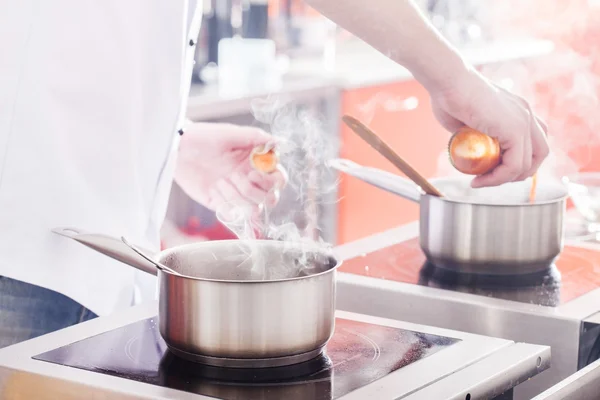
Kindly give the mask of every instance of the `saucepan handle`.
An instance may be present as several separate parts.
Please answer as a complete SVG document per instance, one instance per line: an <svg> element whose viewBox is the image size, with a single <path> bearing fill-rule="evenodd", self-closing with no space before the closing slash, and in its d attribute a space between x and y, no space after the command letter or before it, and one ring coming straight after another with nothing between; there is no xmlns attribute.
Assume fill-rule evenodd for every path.
<svg viewBox="0 0 600 400"><path fill-rule="evenodd" d="M111 258L131 266L137 269L150 274L157 275L157 269L155 265L141 257L132 250L120 239L106 235L98 234L88 233L76 228L59 227L51 230L55 233L74 240L90 248ZM153 254L154 252L146 250L142 250L147 254Z"/></svg>
<svg viewBox="0 0 600 400"><path fill-rule="evenodd" d="M400 196L408 200L419 203L421 194L420 188L411 181L398 175L379 169L370 167L366 167L346 159L333 159L328 162L329 166L341 172L359 179L373 186Z"/></svg>

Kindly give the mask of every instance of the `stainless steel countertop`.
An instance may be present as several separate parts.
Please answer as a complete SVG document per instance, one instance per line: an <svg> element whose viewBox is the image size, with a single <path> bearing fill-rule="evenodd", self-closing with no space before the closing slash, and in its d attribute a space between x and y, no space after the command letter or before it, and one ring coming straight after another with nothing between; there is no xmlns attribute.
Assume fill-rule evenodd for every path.
<svg viewBox="0 0 600 400"><path fill-rule="evenodd" d="M464 295L476 299L481 299L488 305L495 305L500 307L510 305L511 308L526 312L547 314L556 317L583 319L591 316L597 313L600 306L600 289L594 290L574 300L554 308L540 306L535 304L520 303L507 300L485 297L469 294L452 292L447 290L432 288L422 288L428 290L432 290L442 296ZM336 257L343 260L352 258L381 249L406 240L418 237L420 224L416 221L350 243L339 246L334 249ZM600 251L600 244L591 242L570 241L566 240L565 245L596 250ZM340 273L343 281L355 281L356 279L379 280L366 277L357 277L350 274ZM415 286L397 282L402 285Z"/></svg>
<svg viewBox="0 0 600 400"><path fill-rule="evenodd" d="M548 345L552 347L553 366L550 370L515 389L515 399L529 399L571 375L577 371L579 344L582 323L600 311L600 289L594 290L576 299L556 307L548 307L406 283L379 279L347 273L338 273L338 309L457 330L528 343ZM349 259L369 253L418 236L419 228L417 221L335 248L336 255L341 259ZM596 244L568 241L567 245L596 249L600 249ZM370 265L370 269L376 269L378 265Z"/></svg>
<svg viewBox="0 0 600 400"><path fill-rule="evenodd" d="M600 397L600 360L598 360L582 369L536 397L532 400L560 400L564 399L573 400L585 400L596 399Z"/></svg>
<svg viewBox="0 0 600 400"><path fill-rule="evenodd" d="M338 317L357 320L461 339L459 343L396 371L343 397L347 400L371 398L383 399L464 399L468 393L472 399L493 395L535 375L549 367L550 359L550 348L543 346L517 344L508 340L487 337L340 311ZM0 397L8 399L25 398L48 399L103 398L126 399L208 399L208 397L192 394L134 381L35 360L30 357L58 347L156 315L157 303L151 302L108 317L99 318L0 350Z"/></svg>

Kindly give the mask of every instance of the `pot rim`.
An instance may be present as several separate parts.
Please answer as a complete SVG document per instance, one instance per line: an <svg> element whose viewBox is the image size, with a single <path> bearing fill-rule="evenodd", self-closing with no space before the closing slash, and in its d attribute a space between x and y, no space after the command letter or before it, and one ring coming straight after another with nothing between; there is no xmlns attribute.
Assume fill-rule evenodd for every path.
<svg viewBox="0 0 600 400"><path fill-rule="evenodd" d="M165 270L157 270L158 274L165 274L180 279L228 284L238 284L242 283L249 284L264 284L302 280L314 278L335 272L341 266L343 261L333 255L327 254L325 251L315 250L314 253L322 253L330 259L335 261L335 266L321 272L305 276L278 279L262 280L231 280L208 278L197 277L186 275L177 275ZM208 242L202 242L180 245L162 251L154 256L155 260L162 262L162 258L177 251L181 251L187 248L192 248L196 249L203 247L208 247L209 243L213 245L215 242L227 244L227 243L240 242L269 243L285 243L287 244L295 242L287 242L271 240L250 240L231 239L227 240L220 240ZM310 247L317 248L314 245Z"/></svg>
<svg viewBox="0 0 600 400"><path fill-rule="evenodd" d="M469 202L451 199L446 197L442 198L432 195L425 194L421 194L421 197L425 197L432 198L438 201L465 205L476 206L481 206L497 208L524 207L532 207L553 204L560 203L566 201L570 196L568 193L560 197L554 199L536 202L532 203L508 204L494 204L472 201L474 202Z"/></svg>
<svg viewBox="0 0 600 400"><path fill-rule="evenodd" d="M425 194L419 189L421 197L434 198L438 201L475 206L482 206L498 208L515 207L532 207L551 204L559 203L567 200L570 196L569 190L563 179L562 181L553 183L554 185L563 189L563 194L560 196L549 200L541 201L537 201L533 203L522 203L492 204L474 200L474 201L457 200L447 197L442 197L442 198L432 195ZM438 184L447 182L466 181L469 179L462 177L443 177L441 178L435 178L431 179L431 183Z"/></svg>

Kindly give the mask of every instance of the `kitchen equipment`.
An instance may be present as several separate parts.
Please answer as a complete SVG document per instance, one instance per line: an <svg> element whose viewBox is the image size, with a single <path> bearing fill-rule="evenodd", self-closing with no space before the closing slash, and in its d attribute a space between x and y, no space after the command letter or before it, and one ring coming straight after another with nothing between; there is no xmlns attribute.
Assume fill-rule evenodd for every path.
<svg viewBox="0 0 600 400"><path fill-rule="evenodd" d="M528 400L597 359L598 354L594 355L594 345L600 336L600 273L600 246L567 241L563 250L549 270L529 274L505 275L468 274L436 267L429 263L419 244L419 221L342 245L335 249L336 256L344 261L337 278L338 309L396 319L528 343L548 345L552 347L552 368L543 374L515 388L514 400Z"/></svg>
<svg viewBox="0 0 600 400"><path fill-rule="evenodd" d="M449 139L448 150L451 164L459 171L465 174L472 175L482 175L494 169L500 162L500 148L498 140L478 131L468 127L462 127Z"/></svg>
<svg viewBox="0 0 600 400"><path fill-rule="evenodd" d="M443 198L421 193L413 183L396 175L373 168L366 168L347 160L337 159L330 162L332 167L366 182L420 204L420 244L428 259L436 266L464 272L494 274L524 274L548 269L563 247L563 222L566 204L567 192L563 185L547 182L538 188L538 199L535 204L528 203L529 186L527 182L515 182L496 187L474 189L470 187L470 180L466 178L452 178L431 180L447 196Z"/></svg>
<svg viewBox="0 0 600 400"><path fill-rule="evenodd" d="M145 272L157 274L160 293L159 300L159 320L160 332L171 351L182 358L214 366L241 367L272 367L304 362L321 354L334 329L335 295L335 271L339 265L335 259L317 246L279 241L252 241L232 240L195 243L164 250L154 257L157 263L166 265L184 276L180 276L155 268L153 264L131 255L131 251L121 240L103 235L80 233L70 228L71 238L115 259L126 263Z"/></svg>
<svg viewBox="0 0 600 400"><path fill-rule="evenodd" d="M36 393L22 386L40 381L47 388L45 398L67 400L84 398L165 399L285 400L434 399L486 399L506 400L511 398L514 387L550 367L550 348L413 324L344 312L336 312L335 333L327 344L324 355L304 363L283 367L256 369L218 368L190 362L172 356L158 331L156 319L157 303L151 302L106 317L100 318L0 350L0 397L8 393ZM51 376L54 384L48 385Z"/></svg>
<svg viewBox="0 0 600 400"><path fill-rule="evenodd" d="M155 261L142 250L139 249L135 246L131 244L123 237L121 239L128 247L145 260L153 264L159 270L165 271L175 275L182 276L182 275L170 268L166 266Z"/></svg>
<svg viewBox="0 0 600 400"><path fill-rule="evenodd" d="M157 270L156 263L147 261L145 258L141 257L133 251L122 241L112 237L104 235L88 233L76 228L66 228L62 227L53 229L52 232L67 238L72 239L114 259L129 265L135 265L136 268L152 275L157 275ZM153 254L147 250L141 250L147 254Z"/></svg>
<svg viewBox="0 0 600 400"><path fill-rule="evenodd" d="M374 132L355 118L346 115L341 118L355 133L369 144L415 183L426 193L433 196L442 197L442 194L425 178L413 168L404 160L388 145Z"/></svg>
<svg viewBox="0 0 600 400"><path fill-rule="evenodd" d="M584 217L588 224L588 230L591 232L600 232L600 173L596 172L581 172L563 178L563 182L567 185L570 197L578 212Z"/></svg>
<svg viewBox="0 0 600 400"><path fill-rule="evenodd" d="M598 360L583 369L570 376L534 398L533 400L584 400L595 399L599 397L600 389L600 360Z"/></svg>
<svg viewBox="0 0 600 400"><path fill-rule="evenodd" d="M386 326L362 323L348 319L337 318L335 334L327 345L326 354L303 363L283 367L262 369L220 368L195 364L172 356L158 333L155 318L148 318L103 334L37 355L36 359L107 373L111 375L223 399L297 399L301 400L325 398L331 399L334 394L339 396L408 365L431 356L459 342L459 339L408 331ZM125 353L117 353L112 357L106 357L104 353L107 344L120 343L125 347L127 342L133 342L127 351L134 356L129 360ZM360 370L367 367L373 370L368 374L360 374ZM68 355L79 354L79 358ZM379 348L380 354L374 359Z"/></svg>
<svg viewBox="0 0 600 400"><path fill-rule="evenodd" d="M470 332L553 346L553 370L540 382L536 379L528 383L528 393L514 398L528 399L554 383L577 370L578 361L584 365L589 362L590 346L598 335L598 325L586 322L589 316L599 309L597 305L600 283L597 272L600 262L599 252L567 246L547 275L536 273L516 277L458 273L435 267L427 262L417 239L418 225L412 224L415 228L402 227L381 235L346 245L347 250L337 252L345 260L338 279L338 305L343 309L358 312L373 312L380 316L408 319L413 322L428 323L451 329L462 329ZM385 304L395 304L398 306L385 308Z"/></svg>
<svg viewBox="0 0 600 400"><path fill-rule="evenodd" d="M422 286L450 290L457 292L474 294L483 296L551 307L559 306L561 299L561 273L555 265L544 271L525 274L520 274L516 280L514 275L494 275L459 273L454 271L438 267L428 262L424 262L419 270L417 283Z"/></svg>

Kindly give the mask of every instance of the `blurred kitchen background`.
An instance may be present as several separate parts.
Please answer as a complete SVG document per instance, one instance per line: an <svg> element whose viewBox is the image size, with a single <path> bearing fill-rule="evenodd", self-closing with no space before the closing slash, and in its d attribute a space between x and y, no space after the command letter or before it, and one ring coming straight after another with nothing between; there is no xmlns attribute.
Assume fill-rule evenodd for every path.
<svg viewBox="0 0 600 400"><path fill-rule="evenodd" d="M341 114L347 113L362 119L428 177L452 174L445 152L448 135L437 123L431 111L427 93L406 70L321 16L301 0L205 0L202 30L197 41L194 72L187 116L194 121L217 121L261 126L276 135L302 135L303 130L311 130L314 142L295 137L297 146L285 155L283 163L291 169L292 183L283 193L281 202L273 212L273 218L294 223L310 235L334 244L346 243L418 219L418 206L352 178L340 176L326 168L323 161L335 157L349 158L362 164L397 172L389 164L340 123ZM553 155L544 167L548 174L558 178L586 171L600 171L600 113L598 109L600 66L600 2L588 0L485 0L420 0L419 5L439 30L474 64L488 77L527 98L548 124ZM163 247L190 241L225 239L233 236L216 218L214 213L195 203L174 184L167 218L163 230ZM580 214L573 214L573 235L584 225ZM275 124L282 103L289 114ZM265 115L265 104L272 108ZM308 179L311 184L297 184Z"/></svg>

